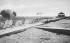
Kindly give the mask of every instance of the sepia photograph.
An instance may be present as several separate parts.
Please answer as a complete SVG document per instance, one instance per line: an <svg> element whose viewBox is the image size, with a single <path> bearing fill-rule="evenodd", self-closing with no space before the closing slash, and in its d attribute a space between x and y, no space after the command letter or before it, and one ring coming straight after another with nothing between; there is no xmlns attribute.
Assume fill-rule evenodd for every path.
<svg viewBox="0 0 70 43"><path fill-rule="evenodd" d="M0 43L70 43L70 0L0 0Z"/></svg>

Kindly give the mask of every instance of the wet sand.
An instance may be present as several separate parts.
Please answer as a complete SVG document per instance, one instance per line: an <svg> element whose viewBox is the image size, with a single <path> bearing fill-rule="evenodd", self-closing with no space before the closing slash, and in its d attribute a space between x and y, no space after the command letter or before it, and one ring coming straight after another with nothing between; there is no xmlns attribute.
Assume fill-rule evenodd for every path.
<svg viewBox="0 0 70 43"><path fill-rule="evenodd" d="M56 35L58 34L57 33L49 32L50 31L46 31L39 29L35 28L31 28L29 29L24 32L19 33L8 36L1 38L0 39L0 43L70 43L70 36L65 35L61 34Z"/></svg>
<svg viewBox="0 0 70 43"><path fill-rule="evenodd" d="M9 36L5 36L5 37L0 38L0 43L70 43L70 36L69 35L66 35L62 33L62 34L59 34L59 32L61 33L62 32L57 30L57 31L52 29L53 31L47 30L46 31L42 29L39 29L39 28L34 28L34 27L30 28L28 30L25 31L23 31L19 33L13 34ZM57 22L53 22L53 23L51 22L51 23L42 26L58 26L59 27L61 26L61 27L64 26L64 25L59 25L62 21L59 22L57 21ZM67 21L64 21L67 22ZM69 26L68 27L69 28ZM69 21L68 21L69 22ZM55 25L56 24L56 25ZM66 26L66 25L65 25ZM58 31L58 32L57 32Z"/></svg>

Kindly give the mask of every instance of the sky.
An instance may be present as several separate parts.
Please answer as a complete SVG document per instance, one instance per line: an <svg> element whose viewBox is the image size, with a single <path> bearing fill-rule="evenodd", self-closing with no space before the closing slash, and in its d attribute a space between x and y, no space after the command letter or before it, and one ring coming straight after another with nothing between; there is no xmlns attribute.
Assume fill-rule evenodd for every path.
<svg viewBox="0 0 70 43"><path fill-rule="evenodd" d="M66 16L70 16L70 0L0 0L0 11L4 9L10 9L16 12L17 14L17 16L57 16L59 12L64 12Z"/></svg>

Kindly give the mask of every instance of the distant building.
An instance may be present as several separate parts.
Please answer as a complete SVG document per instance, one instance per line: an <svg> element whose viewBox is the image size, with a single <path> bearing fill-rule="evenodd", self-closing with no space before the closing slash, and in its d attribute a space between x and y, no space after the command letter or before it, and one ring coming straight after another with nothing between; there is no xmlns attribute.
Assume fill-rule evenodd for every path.
<svg viewBox="0 0 70 43"><path fill-rule="evenodd" d="M58 13L58 16L56 17L61 18L65 17L65 14L63 12Z"/></svg>

